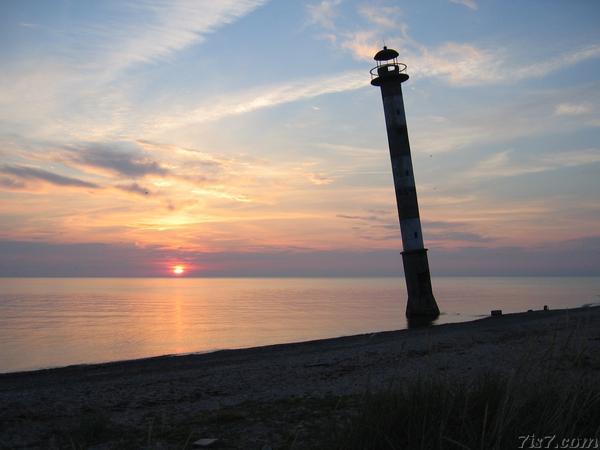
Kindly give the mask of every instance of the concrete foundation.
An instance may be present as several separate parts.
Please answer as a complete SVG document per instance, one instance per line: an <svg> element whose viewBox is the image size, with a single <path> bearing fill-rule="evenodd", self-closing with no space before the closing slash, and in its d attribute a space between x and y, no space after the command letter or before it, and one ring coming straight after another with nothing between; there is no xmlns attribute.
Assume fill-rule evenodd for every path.
<svg viewBox="0 0 600 450"><path fill-rule="evenodd" d="M420 316L429 317L437 317L440 313L438 306L433 294L427 255L427 249L403 251L402 256L408 294L406 310L406 317L413 317Z"/></svg>

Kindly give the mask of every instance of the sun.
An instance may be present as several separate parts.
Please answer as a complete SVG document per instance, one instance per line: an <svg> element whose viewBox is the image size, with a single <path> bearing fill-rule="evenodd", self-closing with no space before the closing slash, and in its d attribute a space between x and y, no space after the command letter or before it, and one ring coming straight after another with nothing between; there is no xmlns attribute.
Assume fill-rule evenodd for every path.
<svg viewBox="0 0 600 450"><path fill-rule="evenodd" d="M181 265L174 265L172 269L173 274L178 275L182 275L185 271L185 266Z"/></svg>

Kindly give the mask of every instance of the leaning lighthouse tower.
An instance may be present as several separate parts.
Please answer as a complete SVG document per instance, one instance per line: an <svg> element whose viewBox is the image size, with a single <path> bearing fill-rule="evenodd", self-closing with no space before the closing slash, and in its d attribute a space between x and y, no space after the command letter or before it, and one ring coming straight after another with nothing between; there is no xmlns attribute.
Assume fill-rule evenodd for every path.
<svg viewBox="0 0 600 450"><path fill-rule="evenodd" d="M371 84L380 87L382 96L392 168L403 246L402 256L408 295L406 314L407 318L434 318L439 316L439 309L433 294L426 248L424 248L410 148L401 86L409 77L406 73L406 65L397 62L398 52L385 46L374 57L378 65L371 70Z"/></svg>

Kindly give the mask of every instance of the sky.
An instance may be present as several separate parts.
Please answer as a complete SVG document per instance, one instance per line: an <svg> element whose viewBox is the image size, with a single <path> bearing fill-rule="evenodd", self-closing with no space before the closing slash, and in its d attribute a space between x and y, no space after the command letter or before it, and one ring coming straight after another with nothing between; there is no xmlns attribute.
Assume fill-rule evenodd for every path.
<svg viewBox="0 0 600 450"><path fill-rule="evenodd" d="M39 1L3 0L0 9L0 276L169 276L173 265L185 265L187 276L365 276L402 274L401 245L380 91L369 84L374 53L384 45L397 49L410 77L403 89L424 236L433 275L600 275L600 2L590 1L433 0L429 1L275 0L241 0Z"/></svg>

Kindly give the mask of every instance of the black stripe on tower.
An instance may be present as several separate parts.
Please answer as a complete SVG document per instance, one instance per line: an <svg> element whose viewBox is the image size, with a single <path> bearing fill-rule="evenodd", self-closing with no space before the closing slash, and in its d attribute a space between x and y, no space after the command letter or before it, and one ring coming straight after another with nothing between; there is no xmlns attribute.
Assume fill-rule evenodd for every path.
<svg viewBox="0 0 600 450"><path fill-rule="evenodd" d="M387 129L388 135L388 141L390 149L390 153L395 155L402 156L410 155L410 145L409 143L407 125L405 124L395 124L393 123L388 125Z"/></svg>
<svg viewBox="0 0 600 450"><path fill-rule="evenodd" d="M416 189L414 187L410 188L400 188L396 187L396 199L398 210L400 220L405 219L416 218L420 218L418 209L418 205L416 193Z"/></svg>
<svg viewBox="0 0 600 450"><path fill-rule="evenodd" d="M387 132L389 147L394 179L396 199L398 210L400 220L411 218L420 218L419 213L416 189L414 186L402 186L400 179L404 174L408 174L412 175L411 157L407 126L405 116L400 124L387 115L396 113L397 112L385 110ZM402 102L401 84L391 85L387 83L382 85L382 96L385 105L385 97L395 96L399 97L399 101ZM407 167L403 167L406 162Z"/></svg>

